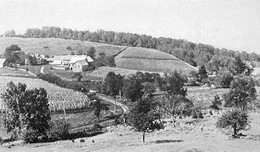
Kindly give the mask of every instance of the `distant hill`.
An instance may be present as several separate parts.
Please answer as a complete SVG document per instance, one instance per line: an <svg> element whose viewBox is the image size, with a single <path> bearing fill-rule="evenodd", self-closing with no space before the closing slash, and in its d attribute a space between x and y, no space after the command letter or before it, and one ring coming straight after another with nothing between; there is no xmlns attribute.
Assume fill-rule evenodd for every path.
<svg viewBox="0 0 260 152"><path fill-rule="evenodd" d="M162 52L158 50L145 48L137 47L129 47L117 56L115 58L115 62L118 68L122 68L140 71L159 72L172 72L175 70L180 71L183 73L188 73L191 71L197 71L197 68L196 68L181 60L170 54Z"/></svg>
<svg viewBox="0 0 260 152"><path fill-rule="evenodd" d="M77 51L78 50L82 50L86 49L91 46L94 46L97 51L96 54L97 55L101 52L107 53L105 54L108 55L113 55L118 53L118 52L124 47L107 44L94 42L75 40L70 39L52 38L29 38L9 37L0 37L0 54L4 53L5 49L11 45L13 44L17 44L25 53L30 53L47 54L51 56L55 55L68 54L72 51L70 51L66 49L69 45L70 46L75 54Z"/></svg>

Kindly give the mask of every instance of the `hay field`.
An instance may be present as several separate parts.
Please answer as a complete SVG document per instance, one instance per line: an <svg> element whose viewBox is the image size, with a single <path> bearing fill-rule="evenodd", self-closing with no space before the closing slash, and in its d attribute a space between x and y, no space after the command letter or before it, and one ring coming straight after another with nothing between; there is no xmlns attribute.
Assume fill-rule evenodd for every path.
<svg viewBox="0 0 260 152"><path fill-rule="evenodd" d="M103 78L104 79L107 75L110 72L114 72L115 74L119 74L123 76L125 76L129 75L134 74L139 71L139 72L143 72L143 73L147 72L152 73L148 71L138 70L134 70L121 68L113 67L100 67L96 70L95 70L91 73L86 74L86 76L97 77Z"/></svg>
<svg viewBox="0 0 260 152"><path fill-rule="evenodd" d="M97 51L96 54L97 55L102 52L106 53L108 55L113 55L117 53L124 47L107 44L94 42L75 40L70 40L58 38L28 38L8 37L0 37L0 54L2 54L6 48L13 44L17 44L25 53L30 53L46 54L50 56L57 55L68 54L71 52L65 48L69 45L71 47L75 53L79 50L84 50L91 46L94 46ZM49 49L44 49L44 47L49 47Z"/></svg>

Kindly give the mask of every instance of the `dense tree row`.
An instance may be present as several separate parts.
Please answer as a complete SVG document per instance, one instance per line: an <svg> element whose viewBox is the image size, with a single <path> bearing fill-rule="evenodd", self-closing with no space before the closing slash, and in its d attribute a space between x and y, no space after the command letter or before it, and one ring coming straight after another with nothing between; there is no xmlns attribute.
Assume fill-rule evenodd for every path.
<svg viewBox="0 0 260 152"><path fill-rule="evenodd" d="M68 39L83 40L121 45L137 47L141 47L152 48L175 55L176 57L189 63L194 66L200 65L205 65L208 70L211 71L226 70L227 67L235 61L235 57L239 57L243 60L250 61L260 61L260 56L255 53L240 52L231 50L223 49L216 48L210 45L200 44L202 43L197 44L181 39L176 39L161 37L157 38L147 35L142 35L130 33L116 32L110 31L98 30L94 32L86 31L79 31L66 28L52 27L42 27L42 29L36 28L29 28L23 36L23 37L46 38L51 37Z"/></svg>

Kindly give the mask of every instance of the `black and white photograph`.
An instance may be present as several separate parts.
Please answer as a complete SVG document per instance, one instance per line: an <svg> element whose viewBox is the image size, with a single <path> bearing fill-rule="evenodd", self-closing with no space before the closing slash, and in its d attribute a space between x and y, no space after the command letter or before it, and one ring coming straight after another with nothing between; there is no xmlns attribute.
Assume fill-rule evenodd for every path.
<svg viewBox="0 0 260 152"><path fill-rule="evenodd" d="M260 152L260 0L254 0L0 0L0 152Z"/></svg>

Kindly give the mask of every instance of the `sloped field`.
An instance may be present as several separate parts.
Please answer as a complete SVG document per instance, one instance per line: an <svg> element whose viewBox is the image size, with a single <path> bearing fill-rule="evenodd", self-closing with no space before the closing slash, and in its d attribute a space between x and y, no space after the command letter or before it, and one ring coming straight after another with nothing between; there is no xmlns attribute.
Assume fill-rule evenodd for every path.
<svg viewBox="0 0 260 152"><path fill-rule="evenodd" d="M165 73L166 72L172 72L176 70L185 74L190 72L191 71L196 71L198 70L194 67L180 60L174 56L170 54L165 53L158 50L152 49L140 48L136 47L138 48L128 48L117 56L115 57L115 61L116 65L118 68L122 68L140 71L159 72Z"/></svg>
<svg viewBox="0 0 260 152"><path fill-rule="evenodd" d="M106 53L106 55L114 55L124 47L100 43L86 41L74 40L69 40L57 38L28 38L8 37L0 37L0 54L2 54L6 48L13 44L17 44L25 53L30 53L47 54L50 56L57 55L68 54L71 52L65 48L69 46L72 48L73 52L77 53L77 50L84 50L88 49L88 47L93 46L94 46L97 51L96 54L97 55L102 52ZM44 49L44 47L48 47L50 49Z"/></svg>

